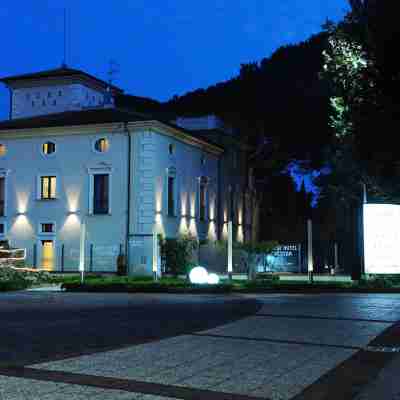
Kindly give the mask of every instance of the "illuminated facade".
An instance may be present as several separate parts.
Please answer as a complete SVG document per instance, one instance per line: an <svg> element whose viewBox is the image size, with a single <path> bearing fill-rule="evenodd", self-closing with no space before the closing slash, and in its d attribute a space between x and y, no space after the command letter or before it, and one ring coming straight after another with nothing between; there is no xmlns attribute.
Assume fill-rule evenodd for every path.
<svg viewBox="0 0 400 400"><path fill-rule="evenodd" d="M77 271L79 266L80 229L84 221L86 229L85 268L90 271L115 272L117 254L127 254L130 274L152 274L152 233L154 228L168 238L189 233L199 238L213 240L224 235L224 228L230 214L234 219L237 238L242 241L251 236L251 210L246 208L246 198L250 189L245 161L246 149L238 144L231 153L218 137L227 135L218 125L206 126L201 118L197 119L198 129L193 129L193 120L182 120L166 123L134 112L116 109L109 95L110 89L105 82L75 70L59 70L2 79L12 90L11 120L0 122L0 240L8 240L13 247L26 248L28 264L56 271ZM59 94L61 85L66 98L52 111L48 102L32 103L32 97L38 100L48 100ZM112 87L113 95L122 91ZM94 98L99 102L89 103Z"/></svg>

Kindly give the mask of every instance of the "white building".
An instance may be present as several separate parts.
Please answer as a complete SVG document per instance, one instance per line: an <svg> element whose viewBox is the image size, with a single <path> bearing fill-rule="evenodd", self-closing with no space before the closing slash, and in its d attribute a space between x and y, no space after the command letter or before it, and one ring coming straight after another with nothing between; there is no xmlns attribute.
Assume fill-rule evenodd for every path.
<svg viewBox="0 0 400 400"><path fill-rule="evenodd" d="M247 148L214 116L194 119L178 118L175 122L161 121L147 115L115 108L113 104L113 96L121 94L121 90L84 72L66 68L0 79L11 90L10 120L0 122L0 240L7 240L14 247L27 248L27 264L55 271L77 271L79 266L79 245L81 224L85 222L86 230L85 269L91 271L116 272L116 257L121 253L127 255L130 274L152 274L152 235L154 227L166 237L172 237L189 232L199 238L213 240L226 234L227 221L232 214L236 238L247 241L252 235L253 193L247 167Z"/></svg>

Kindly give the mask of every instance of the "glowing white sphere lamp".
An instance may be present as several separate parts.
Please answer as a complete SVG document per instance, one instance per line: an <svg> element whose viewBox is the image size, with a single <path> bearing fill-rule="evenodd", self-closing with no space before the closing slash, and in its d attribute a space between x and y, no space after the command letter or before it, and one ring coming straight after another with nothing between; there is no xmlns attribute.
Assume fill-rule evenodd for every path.
<svg viewBox="0 0 400 400"><path fill-rule="evenodd" d="M203 267L199 266L193 268L190 272L189 277L191 283L196 284L204 284L208 283L208 274L207 270Z"/></svg>
<svg viewBox="0 0 400 400"><path fill-rule="evenodd" d="M212 273L208 275L208 278L207 283L210 284L218 284L219 282L219 278L217 274L213 273Z"/></svg>

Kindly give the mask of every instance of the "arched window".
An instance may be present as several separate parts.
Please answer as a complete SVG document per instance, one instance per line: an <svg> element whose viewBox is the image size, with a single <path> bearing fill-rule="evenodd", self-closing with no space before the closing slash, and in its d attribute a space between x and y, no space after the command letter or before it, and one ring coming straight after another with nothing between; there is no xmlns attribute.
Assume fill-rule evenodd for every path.
<svg viewBox="0 0 400 400"><path fill-rule="evenodd" d="M43 154L48 155L55 153L56 149L56 146L54 142L49 141L44 143L43 142L42 149Z"/></svg>
<svg viewBox="0 0 400 400"><path fill-rule="evenodd" d="M94 147L95 151L101 153L107 152L109 149L109 143L108 139L105 138L101 138L95 141Z"/></svg>

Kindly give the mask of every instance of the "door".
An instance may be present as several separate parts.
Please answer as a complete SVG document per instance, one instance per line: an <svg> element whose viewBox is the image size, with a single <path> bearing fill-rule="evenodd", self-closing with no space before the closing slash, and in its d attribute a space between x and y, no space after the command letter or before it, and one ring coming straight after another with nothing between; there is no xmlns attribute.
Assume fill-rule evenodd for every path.
<svg viewBox="0 0 400 400"><path fill-rule="evenodd" d="M41 257L41 267L46 270L49 271L53 271L54 269L55 251L54 246L54 242L51 240L42 240L41 242L42 246Z"/></svg>

